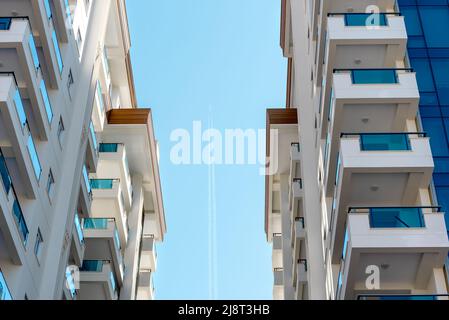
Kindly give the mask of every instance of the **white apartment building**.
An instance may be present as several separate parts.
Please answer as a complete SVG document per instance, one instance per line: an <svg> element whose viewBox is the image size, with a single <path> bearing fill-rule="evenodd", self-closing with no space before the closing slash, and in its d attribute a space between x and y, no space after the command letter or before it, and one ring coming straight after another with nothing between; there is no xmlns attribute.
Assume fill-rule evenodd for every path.
<svg viewBox="0 0 449 320"><path fill-rule="evenodd" d="M266 176L266 198L265 229L268 241L273 243L274 299L298 300L315 299L341 300L346 299L448 299L448 274L445 268L449 246L444 214L438 204L432 180L434 161L428 135L423 130L418 110L420 95L415 71L410 67L407 51L408 36L405 22L396 0L282 0L281 45L284 55L288 60L287 105L285 109L268 109L267 114L267 129L277 129L277 135L267 134L267 155L272 163L277 163L277 173Z"/></svg>
<svg viewBox="0 0 449 320"><path fill-rule="evenodd" d="M131 45L126 12L125 0L1 0L0 5L0 242L0 299L64 299L71 300L102 299L111 300L154 299L152 276L157 266L155 243L163 241L166 230L158 165L158 149L154 134L151 109L137 108L129 50Z"/></svg>

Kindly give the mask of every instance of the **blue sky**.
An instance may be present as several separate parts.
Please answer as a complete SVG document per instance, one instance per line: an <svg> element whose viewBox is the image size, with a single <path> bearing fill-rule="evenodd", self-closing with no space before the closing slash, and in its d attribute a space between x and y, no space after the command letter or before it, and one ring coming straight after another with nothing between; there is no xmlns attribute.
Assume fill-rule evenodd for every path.
<svg viewBox="0 0 449 320"><path fill-rule="evenodd" d="M132 41L132 60L139 106L152 108L156 133L160 146L160 167L168 231L164 243L158 246L158 268L154 279L157 299L272 299L271 245L266 244L264 230L264 177L259 175L259 165L224 165L215 167L216 195L216 263L217 277L213 283L217 296L210 295L209 265L211 260L209 252L209 170L207 165L172 165L169 152L175 143L169 140L173 129L182 128L192 132L193 121L201 121L206 128L211 114L216 129L265 129L265 109L269 107L284 107L285 101L286 62L282 57L279 42L280 0L128 0L127 5Z"/></svg>

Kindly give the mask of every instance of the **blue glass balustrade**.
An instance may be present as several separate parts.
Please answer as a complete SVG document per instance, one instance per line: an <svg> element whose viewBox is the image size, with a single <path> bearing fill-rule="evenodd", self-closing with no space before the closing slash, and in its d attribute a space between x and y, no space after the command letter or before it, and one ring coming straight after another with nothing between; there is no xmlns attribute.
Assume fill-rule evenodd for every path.
<svg viewBox="0 0 449 320"><path fill-rule="evenodd" d="M18 89L16 89L14 96L14 102L17 114L19 118L22 128L26 126L27 122L27 118L24 110L23 103L21 98L20 93Z"/></svg>
<svg viewBox="0 0 449 320"><path fill-rule="evenodd" d="M44 0L44 5L46 13L48 19L52 19L52 11L50 3L50 0Z"/></svg>
<svg viewBox="0 0 449 320"><path fill-rule="evenodd" d="M91 185L87 170L86 166L84 165L83 164L83 169L82 171L83 177L87 190L88 193L91 193Z"/></svg>
<svg viewBox="0 0 449 320"><path fill-rule="evenodd" d="M118 143L100 143L99 148L99 152L102 153L116 153L118 150Z"/></svg>
<svg viewBox="0 0 449 320"><path fill-rule="evenodd" d="M109 275L111 283L112 291L114 291L115 293L116 289L116 285L115 278L112 272L112 270Z"/></svg>
<svg viewBox="0 0 449 320"><path fill-rule="evenodd" d="M361 151L410 151L411 147L408 133L407 135L405 132L404 134L360 134Z"/></svg>
<svg viewBox="0 0 449 320"><path fill-rule="evenodd" d="M53 112L50 100L44 80L41 80L40 87L41 94L44 104L47 116L49 123L51 123L53 118Z"/></svg>
<svg viewBox="0 0 449 320"><path fill-rule="evenodd" d="M104 109L104 103L102 91L101 86L99 81L97 79L96 92L96 93L98 101L101 111L105 110Z"/></svg>
<svg viewBox="0 0 449 320"><path fill-rule="evenodd" d="M8 171L5 159L2 153L0 151L0 174L2 179L3 185L5 189L6 194L9 194L10 188L11 190L12 181Z"/></svg>
<svg viewBox="0 0 449 320"><path fill-rule="evenodd" d="M349 235L348 228L346 228L345 234L343 247L342 252L342 259L345 260L346 258L348 242L349 242Z"/></svg>
<svg viewBox="0 0 449 320"><path fill-rule="evenodd" d="M81 243L84 243L84 237L80 221L79 217L77 213L75 213L75 218L74 223L75 221L75 226L77 233L79 239Z"/></svg>
<svg viewBox="0 0 449 320"><path fill-rule="evenodd" d="M0 31L9 30L11 25L12 19L10 18L0 18Z"/></svg>
<svg viewBox="0 0 449 320"><path fill-rule="evenodd" d="M30 135L28 139L27 146L28 151L34 170L37 180L41 180L40 179L42 173L42 169L37 152L32 136Z"/></svg>
<svg viewBox="0 0 449 320"><path fill-rule="evenodd" d="M91 272L101 272L103 268L103 261L101 260L84 260L82 265L80 269L80 271Z"/></svg>
<svg viewBox="0 0 449 320"><path fill-rule="evenodd" d="M67 268L66 271L66 278L67 286L69 290L72 297L73 299L76 295L76 287L74 278L71 270L69 269L71 268Z"/></svg>
<svg viewBox="0 0 449 320"><path fill-rule="evenodd" d="M33 61L34 66L36 70L40 68L40 63L38 55L36 46L34 40L34 38L32 34L30 34L28 43L29 43L30 50Z"/></svg>
<svg viewBox="0 0 449 320"><path fill-rule="evenodd" d="M352 83L355 84L397 84L398 82L397 71L394 69L360 69L356 70L351 70Z"/></svg>
<svg viewBox="0 0 449 320"><path fill-rule="evenodd" d="M92 189L112 189L114 180L112 179L91 179L91 185Z"/></svg>
<svg viewBox="0 0 449 320"><path fill-rule="evenodd" d="M354 14L348 13L346 14L345 15L345 26L358 26L356 27L365 26L369 27L382 26L388 26L386 14L382 13L356 13Z"/></svg>
<svg viewBox="0 0 449 320"><path fill-rule="evenodd" d="M117 247L117 248L121 249L121 246L119 234L117 228L115 228L114 233L114 240L115 244Z"/></svg>
<svg viewBox="0 0 449 320"><path fill-rule="evenodd" d="M59 68L59 72L62 73L63 69L63 63L62 56L59 44L55 30L53 30L52 35L52 41L55 52L58 65Z"/></svg>
<svg viewBox="0 0 449 320"><path fill-rule="evenodd" d="M28 239L29 231L25 220L23 214L21 207L17 199L15 199L13 205L13 210L12 208L14 218L18 227L23 243L26 245Z"/></svg>
<svg viewBox="0 0 449 320"><path fill-rule="evenodd" d="M94 149L97 150L98 146L97 139L93 124L94 123L90 122L89 129L90 129L90 133L92 138L93 144Z"/></svg>
<svg viewBox="0 0 449 320"><path fill-rule="evenodd" d="M425 223L423 214L421 208L369 208L370 226L372 228L425 228Z"/></svg>
<svg viewBox="0 0 449 320"><path fill-rule="evenodd" d="M105 218L86 218L88 219L84 219L83 225L84 229L107 229L108 227L108 223L109 219Z"/></svg>
<svg viewBox="0 0 449 320"><path fill-rule="evenodd" d="M7 285L6 281L0 269L0 301L7 300L12 300L12 297Z"/></svg>

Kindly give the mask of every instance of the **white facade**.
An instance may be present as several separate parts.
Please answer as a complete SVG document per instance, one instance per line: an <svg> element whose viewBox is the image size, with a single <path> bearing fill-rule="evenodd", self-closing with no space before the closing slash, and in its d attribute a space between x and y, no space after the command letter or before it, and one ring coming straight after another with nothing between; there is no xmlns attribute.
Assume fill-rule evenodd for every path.
<svg viewBox="0 0 449 320"><path fill-rule="evenodd" d="M154 299L152 275L157 269L155 243L162 241L166 230L157 157L157 145L154 135L151 110L137 108L129 53L130 43L125 0L2 0L0 4L0 125L1 172L0 203L0 299L122 299Z"/></svg>
<svg viewBox="0 0 449 320"><path fill-rule="evenodd" d="M409 69L406 50L407 36L404 20L395 6L395 1L357 0L282 0L281 43L284 56L289 59L289 71L286 109L268 109L268 128L278 130L278 135L270 140L267 156L279 165L277 172L267 177L265 223L268 241L273 243L274 299L390 299L448 299L447 271L444 267L449 247L444 215L438 207L432 184L434 164L428 136L422 132L418 112L419 94L415 71Z"/></svg>

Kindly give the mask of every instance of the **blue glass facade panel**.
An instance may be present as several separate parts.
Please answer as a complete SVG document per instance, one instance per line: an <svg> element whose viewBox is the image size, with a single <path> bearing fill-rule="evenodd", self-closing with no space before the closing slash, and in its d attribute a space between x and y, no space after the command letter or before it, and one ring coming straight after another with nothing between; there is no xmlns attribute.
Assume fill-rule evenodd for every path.
<svg viewBox="0 0 449 320"><path fill-rule="evenodd" d="M434 182L439 203L446 214L446 223L449 227L449 71L449 0L398 0L399 8L405 19L409 39L408 44L408 50L411 66L416 70L419 89L421 94L420 111L424 130L429 134L435 162Z"/></svg>

